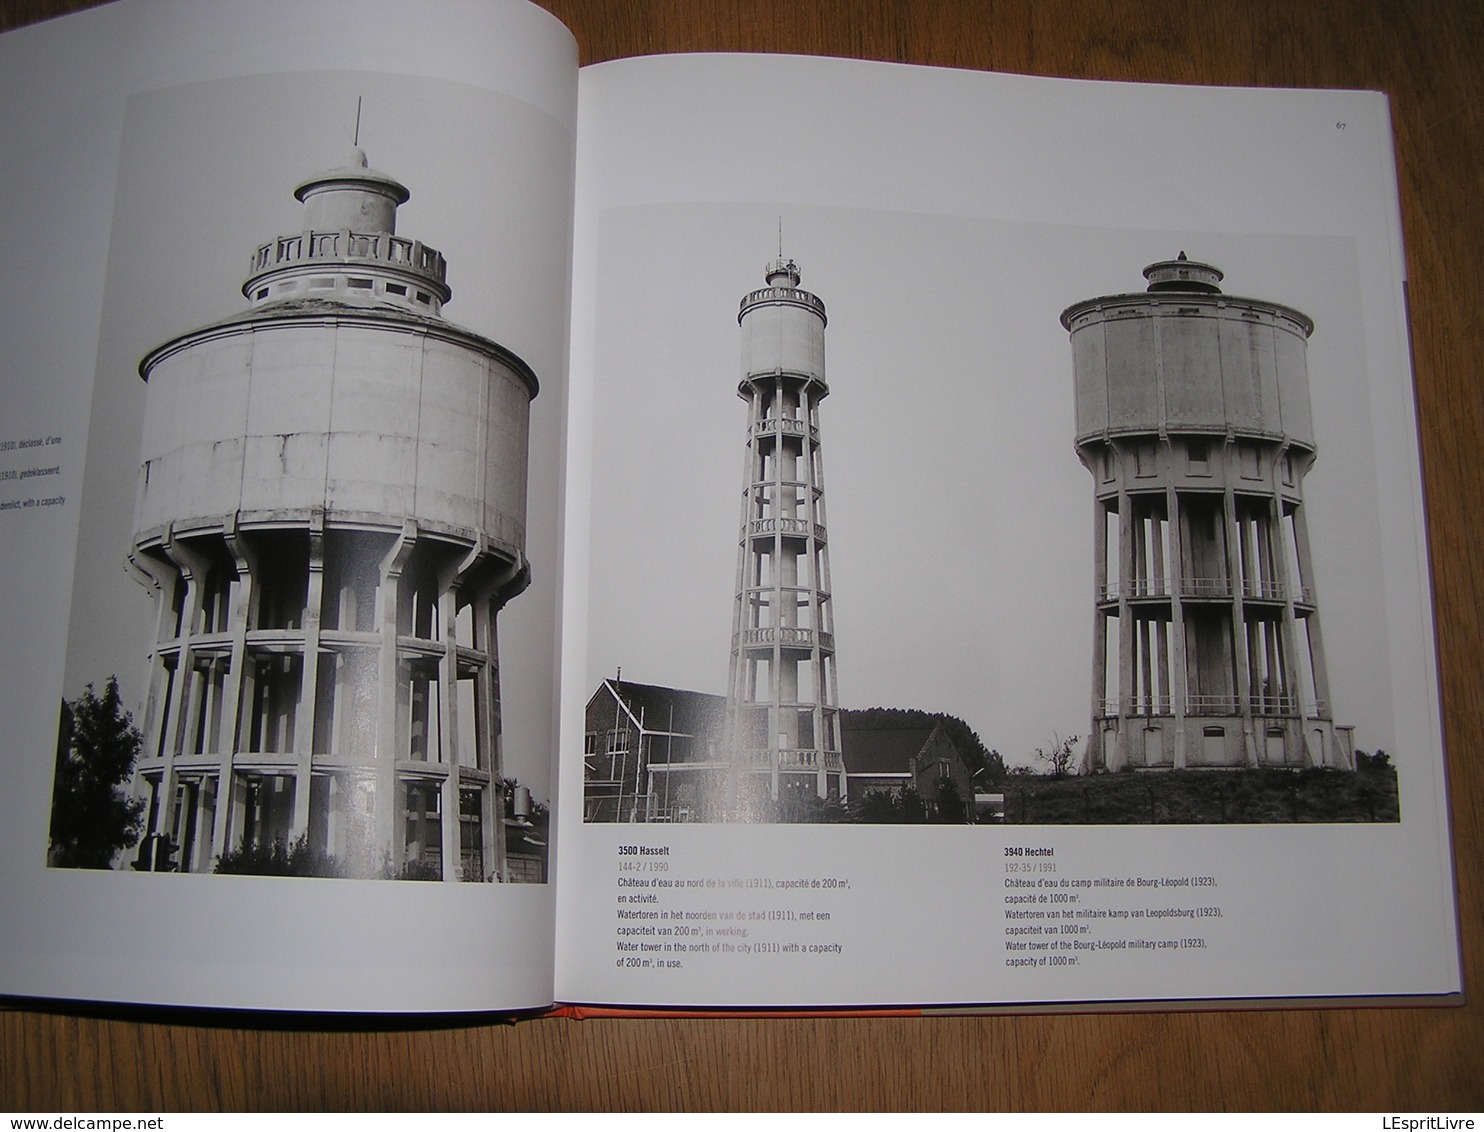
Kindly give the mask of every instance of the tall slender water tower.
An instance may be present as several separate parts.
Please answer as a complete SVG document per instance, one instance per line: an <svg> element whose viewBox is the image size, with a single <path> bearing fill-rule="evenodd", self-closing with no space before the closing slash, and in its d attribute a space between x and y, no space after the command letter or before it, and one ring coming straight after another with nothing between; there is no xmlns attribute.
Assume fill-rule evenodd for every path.
<svg viewBox="0 0 1484 1132"><path fill-rule="evenodd" d="M812 797L845 799L845 779L840 743L820 429L820 404L827 395L824 354L825 306L818 297L799 288L800 276L794 261L780 258L767 266L765 287L745 295L740 304L742 374L737 393L748 405L747 447L743 478L727 710L727 746L735 774L738 817L764 816L771 801L792 809Z"/></svg>
<svg viewBox="0 0 1484 1132"><path fill-rule="evenodd" d="M451 296L440 252L396 233L396 209L410 197L406 186L371 169L358 148L346 164L299 184L303 224L255 249L242 287L248 309L175 338L147 354L138 370L148 383L131 564L158 597L135 793L148 800L147 846L165 841L171 854L146 853L136 865L209 872L228 853L246 859L298 844L357 875L456 880L506 880L497 612L530 581L524 550L529 406L538 384L528 365L500 344L445 321L440 310Z"/></svg>
<svg viewBox="0 0 1484 1132"><path fill-rule="evenodd" d="M1260 765L1353 767L1350 729L1333 724L1302 488L1315 457L1306 345L1314 325L1306 315L1277 303L1222 294L1220 270L1180 257L1146 267L1147 291L1089 299L1067 308L1060 320L1071 336L1075 379L1077 452L1095 483L1093 703L1088 760L1093 769Z"/></svg>

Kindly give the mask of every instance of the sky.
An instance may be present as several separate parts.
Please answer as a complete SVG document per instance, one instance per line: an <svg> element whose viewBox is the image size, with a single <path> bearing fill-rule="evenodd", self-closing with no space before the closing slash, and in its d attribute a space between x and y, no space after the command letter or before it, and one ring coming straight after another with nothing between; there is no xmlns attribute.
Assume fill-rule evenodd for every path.
<svg viewBox="0 0 1484 1132"><path fill-rule="evenodd" d="M758 285L779 239L827 310L826 361L830 393L820 412L841 707L914 707L961 716L1010 763L1028 763L1053 737L1087 734L1091 693L1093 483L1075 455L1070 345L1058 315L1081 298L1144 289L1143 266L1183 251L1226 271L1225 291L1293 306L1315 319L1308 355L1319 458L1304 487L1336 722L1354 725L1362 749L1392 746L1381 571L1374 468L1354 248L1347 238L1113 230L783 203L675 204L608 209L599 223L587 687L622 668L625 679L725 693L747 408L736 395L739 365L738 301Z"/></svg>
<svg viewBox="0 0 1484 1132"><path fill-rule="evenodd" d="M529 105L466 86L399 76L296 73L174 87L133 97L127 109L86 465L65 690L69 696L116 673L128 705L141 705L153 600L123 569L130 543L145 384L136 373L140 357L163 341L246 308L240 288L256 245L301 227L302 208L292 190L310 175L346 163L354 138L357 97L362 99L359 139L372 167L404 182L412 196L398 211L398 232L443 251L454 296L443 310L447 320L492 338L527 360L543 384L532 407L527 529L533 584L500 614L506 772L532 785L538 798L549 796L559 525L557 497L564 388L567 261L552 250L565 247L570 227L570 133Z"/></svg>

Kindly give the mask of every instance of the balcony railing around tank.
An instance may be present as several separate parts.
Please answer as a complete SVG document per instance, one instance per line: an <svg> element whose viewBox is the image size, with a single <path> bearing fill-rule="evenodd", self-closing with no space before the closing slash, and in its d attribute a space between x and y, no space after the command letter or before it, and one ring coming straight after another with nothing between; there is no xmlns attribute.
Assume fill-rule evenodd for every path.
<svg viewBox="0 0 1484 1132"><path fill-rule="evenodd" d="M748 533L753 536L779 534L808 537L811 533L818 542L825 542L825 528L823 524L811 523L807 518L787 517L772 517L760 519L749 520Z"/></svg>
<svg viewBox="0 0 1484 1132"><path fill-rule="evenodd" d="M1230 599L1232 592L1230 579L1218 577L1200 577L1196 578L1181 578L1179 588L1182 599L1202 600L1207 599Z"/></svg>
<svg viewBox="0 0 1484 1132"><path fill-rule="evenodd" d="M739 312L744 312L751 306L764 303L781 302L808 307L816 311L821 317L825 317L825 307L823 302L816 296L806 291L785 287L769 287L752 291L741 300Z"/></svg>
<svg viewBox="0 0 1484 1132"><path fill-rule="evenodd" d="M837 771L843 769L842 753L836 751L809 749L780 749L777 754L777 767L781 770L816 770L822 768L828 771ZM774 765L773 752L766 748L744 748L739 753L739 760L745 768L770 768Z"/></svg>
<svg viewBox="0 0 1484 1132"><path fill-rule="evenodd" d="M1238 698L1231 695L1190 695L1186 701L1186 714L1196 716L1236 715L1238 711Z"/></svg>
<svg viewBox="0 0 1484 1132"><path fill-rule="evenodd" d="M780 644L786 647L798 647L811 648L817 643L819 648L827 651L833 649L833 633L807 628L779 626L746 629L742 631L741 637L743 645L750 646Z"/></svg>
<svg viewBox="0 0 1484 1132"><path fill-rule="evenodd" d="M1286 594L1286 588L1280 583L1259 579L1244 579L1242 585L1242 595L1244 599L1266 601L1284 601Z"/></svg>
<svg viewBox="0 0 1484 1132"><path fill-rule="evenodd" d="M1137 579L1121 584L1117 582L1104 583L1099 586L1099 600L1106 602L1126 598L1130 600L1155 600L1169 598L1176 590L1183 600L1222 600L1231 598L1232 588L1230 580L1225 578L1197 578L1174 579L1166 578Z"/></svg>
<svg viewBox="0 0 1484 1132"><path fill-rule="evenodd" d="M1248 697L1251 714L1261 716L1292 716L1297 714L1297 697L1287 694L1259 694Z"/></svg>
<svg viewBox="0 0 1484 1132"><path fill-rule="evenodd" d="M1106 699L1100 702L1103 718L1111 718L1121 716L1166 716L1172 714L1172 702L1170 696L1144 696L1125 699Z"/></svg>
<svg viewBox="0 0 1484 1132"><path fill-rule="evenodd" d="M1098 709L1102 718L1172 715L1172 699L1166 696L1123 699L1106 699L1099 701ZM1196 716L1237 715L1239 699L1234 696L1193 695L1186 698L1186 714ZM1256 694L1248 697L1250 712L1258 716L1292 716L1297 714L1298 702L1296 696L1285 694ZM1323 717L1326 707L1325 703L1316 701L1304 704L1304 715L1310 717Z"/></svg>
<svg viewBox="0 0 1484 1132"><path fill-rule="evenodd" d="M1120 583L1116 582L1102 584L1099 589L1101 600L1109 601L1122 599L1133 600L1142 600L1168 598L1171 592L1170 581L1166 578L1140 578Z"/></svg>
<svg viewBox="0 0 1484 1132"><path fill-rule="evenodd" d="M249 272L253 276L269 271L315 261L365 260L403 269L442 284L446 278L446 260L440 252L419 242L386 233L359 233L349 230L304 231L283 236L259 246L251 258Z"/></svg>
<svg viewBox="0 0 1484 1132"><path fill-rule="evenodd" d="M820 430L806 421L783 417L770 417L763 420L755 422L749 427L749 436L756 437L761 435L778 434L801 436L807 435L817 444Z"/></svg>

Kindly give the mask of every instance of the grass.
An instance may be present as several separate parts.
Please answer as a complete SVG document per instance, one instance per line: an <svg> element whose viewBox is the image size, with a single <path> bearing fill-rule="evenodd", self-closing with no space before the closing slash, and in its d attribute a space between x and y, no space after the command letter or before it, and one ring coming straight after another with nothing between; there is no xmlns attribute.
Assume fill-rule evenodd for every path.
<svg viewBox="0 0 1484 1132"><path fill-rule="evenodd" d="M1055 778L1014 774L1004 783L1006 824L1172 824L1359 823L1400 821L1395 769L1390 766L1349 771L1318 769L1163 770Z"/></svg>

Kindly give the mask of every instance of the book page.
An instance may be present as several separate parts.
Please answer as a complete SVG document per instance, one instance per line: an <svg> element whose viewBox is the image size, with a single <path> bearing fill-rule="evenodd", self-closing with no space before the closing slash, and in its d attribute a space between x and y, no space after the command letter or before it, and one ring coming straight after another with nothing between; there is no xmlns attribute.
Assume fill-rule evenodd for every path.
<svg viewBox="0 0 1484 1132"><path fill-rule="evenodd" d="M0 448L6 761L0 941L4 994L195 1006L367 1012L531 1009L552 1002L549 825L576 46L558 22L527 4L144 4L114 7L6 36L0 45L8 117L3 127L7 235L29 261L23 298L0 318L7 368Z"/></svg>
<svg viewBox="0 0 1484 1132"><path fill-rule="evenodd" d="M562 749L558 996L570 1002L673 1006L947 1006L1447 996L1460 992L1425 547L1387 103L1379 94L1126 87L791 57L692 57L620 61L582 73Z"/></svg>

